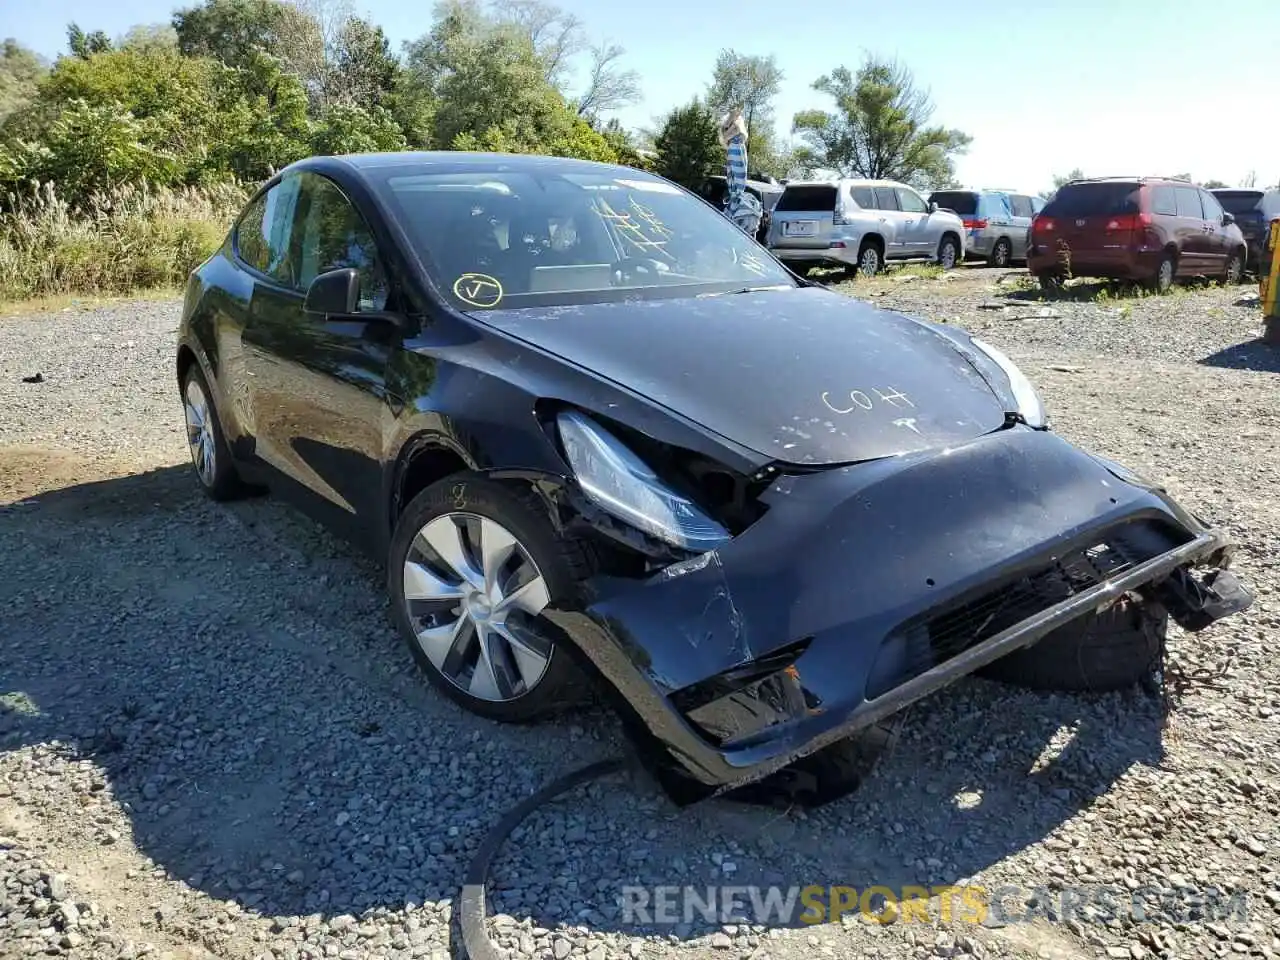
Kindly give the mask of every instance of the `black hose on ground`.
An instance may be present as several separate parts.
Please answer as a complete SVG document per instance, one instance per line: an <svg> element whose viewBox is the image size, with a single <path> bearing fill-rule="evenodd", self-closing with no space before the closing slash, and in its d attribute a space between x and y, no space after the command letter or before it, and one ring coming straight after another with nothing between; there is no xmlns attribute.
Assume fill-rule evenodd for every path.
<svg viewBox="0 0 1280 960"><path fill-rule="evenodd" d="M470 863L459 899L459 923L464 955L469 960L504 960L488 936L485 925L487 905L486 884L493 859L505 840L526 817L540 806L575 787L593 780L628 769L636 762L631 758L617 757L596 762L560 777L512 808L487 834Z"/></svg>

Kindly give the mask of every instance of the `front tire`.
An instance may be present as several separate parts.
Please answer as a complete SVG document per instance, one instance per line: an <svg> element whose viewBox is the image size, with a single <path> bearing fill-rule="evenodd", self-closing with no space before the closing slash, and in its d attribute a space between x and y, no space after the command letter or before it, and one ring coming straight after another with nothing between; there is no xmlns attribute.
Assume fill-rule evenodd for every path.
<svg viewBox="0 0 1280 960"><path fill-rule="evenodd" d="M241 498L252 492L239 475L233 462L208 384L199 367L193 364L182 379L182 392L188 447L197 477L204 492L214 501L226 501Z"/></svg>
<svg viewBox="0 0 1280 960"><path fill-rule="evenodd" d="M1031 646L1013 652L983 668L979 675L1034 690L1070 692L1107 692L1129 688L1146 680L1161 664L1168 621L1167 612L1147 607L1142 601L1126 598L1099 614L1090 614L1065 625Z"/></svg>
<svg viewBox="0 0 1280 960"><path fill-rule="evenodd" d="M1233 252L1228 259L1224 276L1224 284L1233 286L1241 283L1244 273L1244 255L1238 250Z"/></svg>
<svg viewBox="0 0 1280 960"><path fill-rule="evenodd" d="M557 533L534 495L467 472L437 482L414 498L398 520L389 553L388 584L396 627L417 663L435 687L468 711L494 720L519 723L532 721L578 703L586 691L586 681L565 648L567 641L541 614L545 608L574 606L581 596L580 584L591 572L590 553L582 542Z"/></svg>

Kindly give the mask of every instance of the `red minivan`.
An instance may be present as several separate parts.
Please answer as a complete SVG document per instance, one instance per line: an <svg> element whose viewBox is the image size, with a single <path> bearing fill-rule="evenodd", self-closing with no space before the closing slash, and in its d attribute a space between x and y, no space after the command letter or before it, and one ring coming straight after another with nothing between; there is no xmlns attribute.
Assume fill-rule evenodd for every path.
<svg viewBox="0 0 1280 960"><path fill-rule="evenodd" d="M1245 239L1233 219L1211 193L1187 181L1159 178L1137 177L1078 180L1062 185L1031 225L1028 267L1046 289L1058 288L1068 277L1092 277L1140 281L1160 292L1166 292L1177 278L1203 276L1235 283L1241 279L1246 258Z"/></svg>

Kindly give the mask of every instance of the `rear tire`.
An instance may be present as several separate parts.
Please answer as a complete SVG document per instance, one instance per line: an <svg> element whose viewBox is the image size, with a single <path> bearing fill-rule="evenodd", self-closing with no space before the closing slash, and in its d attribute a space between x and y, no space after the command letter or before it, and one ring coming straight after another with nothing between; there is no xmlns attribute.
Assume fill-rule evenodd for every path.
<svg viewBox="0 0 1280 960"><path fill-rule="evenodd" d="M1154 293L1164 294L1168 293L1172 287L1176 276L1177 260L1173 253L1166 252L1162 256L1156 271L1149 283L1149 287Z"/></svg>
<svg viewBox="0 0 1280 960"><path fill-rule="evenodd" d="M1124 598L1103 613L1084 616L1056 630L1032 646L1015 651L983 668L979 673L989 678L1035 690L1071 692L1107 692L1129 688L1147 679L1160 666L1169 616L1162 610L1146 606L1142 601Z"/></svg>
<svg viewBox="0 0 1280 960"><path fill-rule="evenodd" d="M884 267L883 250L875 240L864 240L859 249L856 273L863 276L876 276Z"/></svg>
<svg viewBox="0 0 1280 960"><path fill-rule="evenodd" d="M204 492L214 501L228 501L249 496L255 491L242 480L234 464L208 383L198 365L193 363L182 379L182 394L189 451L197 477Z"/></svg>
<svg viewBox="0 0 1280 960"><path fill-rule="evenodd" d="M1012 250L1011 243L1006 238L1001 238L997 242L988 260L989 266L997 268L1003 268L1009 266L1012 260Z"/></svg>

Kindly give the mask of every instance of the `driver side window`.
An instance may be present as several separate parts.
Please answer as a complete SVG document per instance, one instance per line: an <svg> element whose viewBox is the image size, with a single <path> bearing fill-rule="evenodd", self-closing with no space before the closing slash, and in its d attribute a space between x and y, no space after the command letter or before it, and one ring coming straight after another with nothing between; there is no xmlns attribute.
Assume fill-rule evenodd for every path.
<svg viewBox="0 0 1280 960"><path fill-rule="evenodd" d="M304 173L299 176L302 187L297 229L300 233L298 281L303 290L320 274L336 269L354 268L360 273L360 310L376 312L385 308L388 296L388 283L372 234L361 215L334 182L319 174Z"/></svg>

